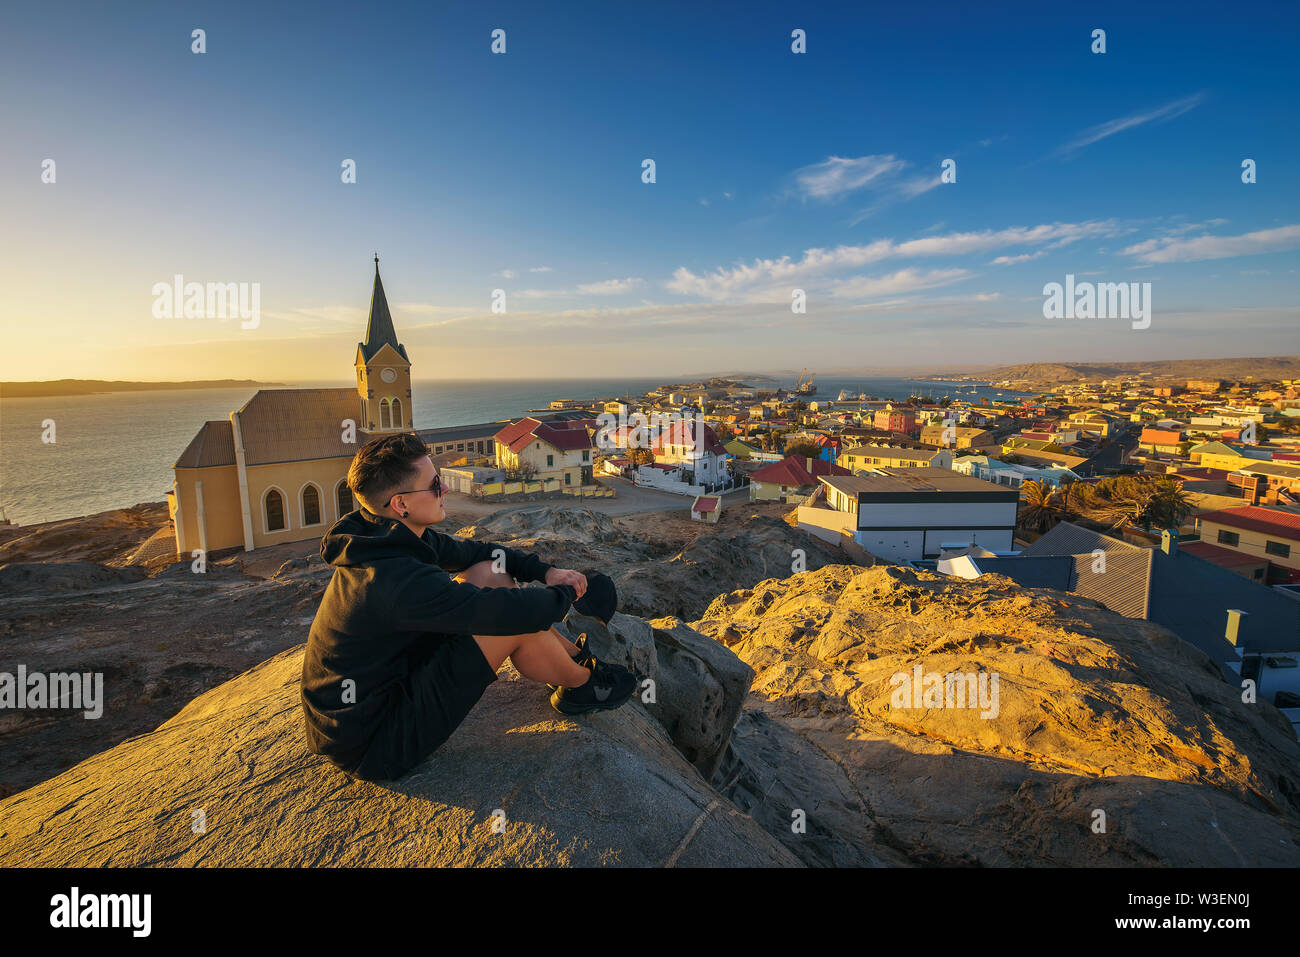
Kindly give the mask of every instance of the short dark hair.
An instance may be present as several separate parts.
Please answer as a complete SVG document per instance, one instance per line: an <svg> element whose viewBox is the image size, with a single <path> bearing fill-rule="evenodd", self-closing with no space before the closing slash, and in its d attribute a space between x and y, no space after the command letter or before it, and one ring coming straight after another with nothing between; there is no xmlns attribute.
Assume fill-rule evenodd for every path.
<svg viewBox="0 0 1300 957"><path fill-rule="evenodd" d="M374 439L368 442L356 453L348 471L347 484L355 496L372 512L387 505L388 500L397 492L407 490L419 471L414 462L430 453L426 443L413 433L408 432Z"/></svg>

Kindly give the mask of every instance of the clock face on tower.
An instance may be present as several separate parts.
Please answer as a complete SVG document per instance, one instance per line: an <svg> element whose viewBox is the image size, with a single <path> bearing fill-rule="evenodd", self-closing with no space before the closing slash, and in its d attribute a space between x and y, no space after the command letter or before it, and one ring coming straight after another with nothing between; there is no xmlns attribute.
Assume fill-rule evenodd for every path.
<svg viewBox="0 0 1300 957"><path fill-rule="evenodd" d="M388 383L392 383L396 377L396 373L394 369L390 368L383 368L380 375L383 382Z"/></svg>

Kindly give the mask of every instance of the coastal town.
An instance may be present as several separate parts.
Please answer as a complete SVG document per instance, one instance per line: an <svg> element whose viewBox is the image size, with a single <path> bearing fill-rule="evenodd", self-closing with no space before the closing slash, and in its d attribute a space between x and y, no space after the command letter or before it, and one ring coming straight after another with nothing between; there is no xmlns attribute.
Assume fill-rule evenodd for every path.
<svg viewBox="0 0 1300 957"><path fill-rule="evenodd" d="M472 911L464 869L659 873L674 899L710 899L725 868L729 902L780 898L780 871L861 871L871 905L910 931L952 910L1008 918L1023 937L1086 940L1148 929L1247 934L1285 923L1288 873L1300 860L1300 181L1292 173L1300 5L943 5L626 6L325 2L270 15L264 3L160 8L155 4L16 5L6 20L8 289L0 406L0 878L11 882L0 920L21 939L70 929L170 943L302 937L274 917L311 913L325 894L350 902L330 923L331 942L373 941L376 908L418 910L429 890ZM556 921L487 877L478 882L530 937ZM902 868L944 881L940 894L919 893Z"/></svg>
<svg viewBox="0 0 1300 957"><path fill-rule="evenodd" d="M1297 725L1300 720L1300 380L1151 382L1140 378L1083 383L1012 400L813 398L794 389L758 388L727 380L665 385L642 396L553 400L550 407L510 422L419 431L450 488L483 501L575 496L596 501L644 488L682 496L682 511L703 522L744 521L756 502L788 505L788 521L862 564L893 563L968 578L999 573L1029 587L1048 587L1083 595L1124 616L1162 623L1219 663L1225 681L1249 680Z"/></svg>
<svg viewBox="0 0 1300 957"><path fill-rule="evenodd" d="M1164 625L1211 657L1226 682L1250 681L1297 726L1300 715L1300 378L1175 380L1148 375L1077 382L1032 395L956 385L949 395L888 398L844 391L824 398L806 368L792 388L722 377L660 386L639 396L555 397L546 407L507 420L420 428L413 420L411 360L398 338L376 262L369 318L355 354L356 387L335 389L263 389L227 419L205 422L176 461L167 505L173 529L152 544L176 560L213 558L319 539L334 522L358 506L345 478L359 440L409 430L424 442L452 503L462 503L484 516L526 504L569 501L612 514L675 512L705 525L744 523L758 508L772 508L806 540L832 547L851 565L893 564L968 579L1002 574L1022 585L1082 595L1119 614Z"/></svg>

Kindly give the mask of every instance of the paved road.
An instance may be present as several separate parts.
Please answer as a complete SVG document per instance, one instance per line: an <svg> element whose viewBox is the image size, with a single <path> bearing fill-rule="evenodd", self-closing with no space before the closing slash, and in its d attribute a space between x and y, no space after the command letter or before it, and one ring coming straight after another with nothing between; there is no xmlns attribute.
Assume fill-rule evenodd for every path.
<svg viewBox="0 0 1300 957"><path fill-rule="evenodd" d="M1105 475L1109 469L1116 469L1125 464L1123 458L1137 447L1139 433L1131 429L1120 437L1112 440L1111 444L1099 452L1090 460L1094 470L1093 475Z"/></svg>
<svg viewBox="0 0 1300 957"><path fill-rule="evenodd" d="M540 499L536 502L521 502L498 504L477 500L458 492L447 492L446 503L448 515L453 518L473 520L496 512L529 507L538 504L568 504L585 506L608 515L621 515L668 510L679 510L685 514L693 500L693 496L679 495L634 485L628 480L611 476L599 476L596 483L615 488L615 498L580 498ZM749 490L747 486L723 494L724 507L748 501Z"/></svg>

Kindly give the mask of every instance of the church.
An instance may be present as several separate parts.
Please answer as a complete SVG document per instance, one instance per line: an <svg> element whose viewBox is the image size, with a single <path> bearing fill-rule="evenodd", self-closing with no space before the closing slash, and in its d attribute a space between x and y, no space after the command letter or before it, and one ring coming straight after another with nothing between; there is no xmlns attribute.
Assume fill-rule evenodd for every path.
<svg viewBox="0 0 1300 957"><path fill-rule="evenodd" d="M358 507L345 480L356 451L375 436L412 430L411 364L403 345L398 341L382 284L376 255L371 307L364 341L356 345L356 388L259 390L241 409L231 412L227 420L206 421L174 464L174 483L167 495L179 559L241 546L246 550L319 537L340 517Z"/></svg>

